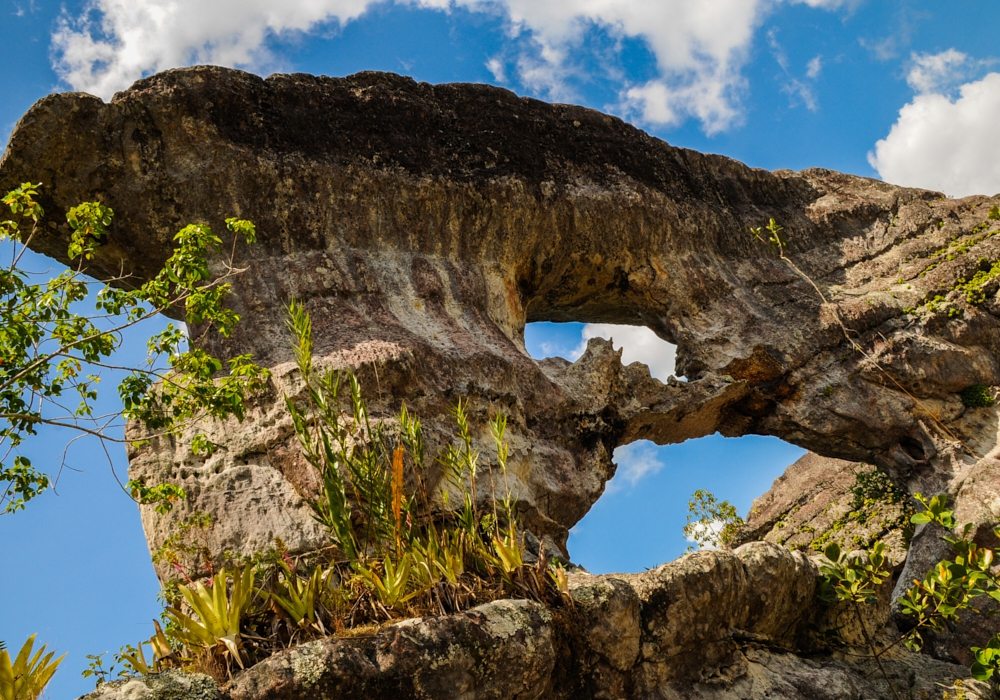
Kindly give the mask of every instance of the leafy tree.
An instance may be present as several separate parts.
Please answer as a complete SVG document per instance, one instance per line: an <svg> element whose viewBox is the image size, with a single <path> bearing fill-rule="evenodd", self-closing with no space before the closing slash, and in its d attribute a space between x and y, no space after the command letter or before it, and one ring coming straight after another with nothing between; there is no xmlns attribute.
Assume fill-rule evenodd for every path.
<svg viewBox="0 0 1000 700"><path fill-rule="evenodd" d="M229 361L228 374L220 378L224 363L201 349L188 347L185 331L172 323L148 340L148 358L137 367L125 368L113 363L124 329L172 309L185 309L187 320L229 337L240 317L223 304L231 290L230 279L242 271L233 267L231 256L224 261L224 273L213 278L207 256L221 251L222 241L206 224L188 224L174 236L175 250L156 277L130 290L127 275L95 282L87 277L87 264L111 235L112 209L98 202L83 202L65 215L71 231L67 254L76 267L39 283L20 264L33 238L38 234L45 213L36 200L40 184L25 183L0 199L7 220L0 221L0 239L10 256L0 268L0 515L15 512L50 486L51 476L37 469L19 449L43 425L59 427L112 442L122 442L122 418L136 420L155 434L172 433L203 417L245 416L247 395L262 388L268 375L245 354ZM109 415L94 415L101 370L129 370L117 389L125 410ZM156 503L161 511L185 495L179 487L168 484L151 486L132 480L125 487L140 503ZM233 218L226 220L228 231L252 244L256 229L251 222ZM90 313L79 312L89 298L95 299ZM89 296L93 286L101 287L94 297Z"/></svg>
<svg viewBox="0 0 1000 700"><path fill-rule="evenodd" d="M728 548L732 546L739 529L745 522L739 515L736 507L726 500L719 501L711 492L699 489L692 495L688 505L687 521L683 529L686 538L696 543L701 548Z"/></svg>

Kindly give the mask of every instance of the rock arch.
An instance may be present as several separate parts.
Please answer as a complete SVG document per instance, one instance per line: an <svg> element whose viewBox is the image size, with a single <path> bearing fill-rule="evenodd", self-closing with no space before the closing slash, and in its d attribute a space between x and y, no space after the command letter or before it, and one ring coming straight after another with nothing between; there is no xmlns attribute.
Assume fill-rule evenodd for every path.
<svg viewBox="0 0 1000 700"><path fill-rule="evenodd" d="M487 85L428 85L387 73L361 73L344 79L282 74L265 79L235 70L203 67L169 71L140 81L108 102L72 92L43 98L18 124L0 166L0 184L9 187L28 179L45 183L43 206L54 212L95 197L113 206L117 216L111 242L100 250L98 269L149 276L167 256L172 233L185 222L206 221L221 230L222 218L235 214L257 222L261 243L245 250L232 304L245 318L236 335L216 350L224 354L248 352L275 369L275 393L296 391L282 309L291 297L306 301L317 330L317 350L327 361L368 373L377 410L391 411L404 401L421 415L438 443L448 432L447 408L461 395L471 398L481 417L501 409L510 415L515 488L531 530L559 547L611 478L613 448L642 437L663 444L720 431L726 435L771 434L830 457L874 462L912 489L960 491L963 477L985 465L997 439L976 427L989 415L965 411L956 393L975 383L999 384L997 306L993 298L976 307L957 300L958 317L926 311L904 313L1000 256L1000 240L987 234L931 265L928 257L983 223L996 198L944 199L940 194L822 170L766 172L726 158L673 147L613 117L580 107L547 104ZM279 401L263 401L244 424L208 427L222 448L206 462L181 442L160 441L130 454L133 475L181 481L189 490L194 510L214 510L222 523L212 547L253 551L280 534L294 550L310 549L320 537L298 495L309 479L296 459ZM678 370L691 381L660 383L639 366L623 367L608 343L594 338L579 361L532 361L523 350L523 324L540 319L642 324L678 346ZM807 282L748 233L774 217L789 233L789 254L830 300L825 305ZM53 224L32 246L64 260L66 231ZM165 517L143 513L148 539L155 548L184 509ZM905 392L871 363L873 358L906 388ZM951 437L976 445L974 457ZM843 336L837 316L851 329L852 342Z"/></svg>

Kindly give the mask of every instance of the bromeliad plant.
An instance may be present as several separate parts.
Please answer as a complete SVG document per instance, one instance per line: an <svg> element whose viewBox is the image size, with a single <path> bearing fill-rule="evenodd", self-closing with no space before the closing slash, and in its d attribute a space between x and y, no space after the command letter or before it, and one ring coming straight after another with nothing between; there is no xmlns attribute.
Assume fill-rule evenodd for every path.
<svg viewBox="0 0 1000 700"><path fill-rule="evenodd" d="M36 635L31 635L12 662L8 651L0 646L0 700L34 700L40 696L65 656L53 660L54 652L45 653L46 649L45 644L32 655Z"/></svg>
<svg viewBox="0 0 1000 700"><path fill-rule="evenodd" d="M352 373L317 372L312 363L311 319L300 304L290 305L288 325L295 338L295 355L307 394L302 405L285 398L305 460L318 472L319 494L305 495L315 518L327 531L332 547L306 561L292 561L279 540L274 551L238 565L233 573L218 571L210 585L189 581L179 586L166 615L165 637L153 641L153 665L131 647L117 656L138 674L171 666L198 667L221 678L284 647L321 635L343 632L405 616L453 612L500 597L527 597L559 605L568 594L568 580L563 569L549 566L543 549L535 566L526 564L525 547L507 474L506 417L499 415L489 421L496 462L487 462L473 439L467 402L459 401L453 410L456 427L454 439L437 458L444 478L436 500L426 489L424 447L420 420L402 407L397 423L371 418L358 379ZM181 554L201 554L200 547L184 544L181 532L160 558L181 569ZM181 525L185 534L211 524L199 516ZM483 488L488 469L488 498Z"/></svg>
<svg viewBox="0 0 1000 700"><path fill-rule="evenodd" d="M325 582L323 567L315 567L311 577L305 578L298 575L286 562L282 561L279 563L281 578L275 581L275 591L265 593L272 601L288 614L295 626L308 630L313 629L321 633L325 632L321 617L317 616L317 608L319 607Z"/></svg>
<svg viewBox="0 0 1000 700"><path fill-rule="evenodd" d="M174 624L172 636L190 649L203 652L225 663L227 667L230 661L234 661L240 668L244 668L245 657L241 632L241 623L249 609L254 591L253 567L247 566L231 574L223 568L213 577L210 588L199 581L192 587L180 587L184 599L197 616L197 620L187 615L177 607L168 608L165 615ZM231 575L232 581L231 591L227 586Z"/></svg>

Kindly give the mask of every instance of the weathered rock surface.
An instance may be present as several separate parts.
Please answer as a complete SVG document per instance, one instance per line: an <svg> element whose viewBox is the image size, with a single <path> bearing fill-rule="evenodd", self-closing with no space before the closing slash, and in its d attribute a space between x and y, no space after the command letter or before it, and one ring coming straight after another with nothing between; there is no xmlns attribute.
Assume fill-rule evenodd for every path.
<svg viewBox="0 0 1000 700"><path fill-rule="evenodd" d="M322 539L299 498L311 480L296 456L279 394L295 389L282 306L293 297L305 301L317 328L317 352L330 363L361 370L377 413L389 414L404 402L423 417L432 450L448 437L448 407L460 396L472 399L476 426L498 410L511 415L513 487L531 531L564 546L567 531L600 495L613 470L612 449L639 438L666 444L715 432L774 434L826 456L876 464L909 489L960 494L960 512L985 523L1000 513L1000 499L984 483L996 468L997 416L995 409L964 409L956 393L975 383L1000 384L997 280L986 281L984 303L972 307L953 286L1000 257L1000 238L979 233L996 198L957 199L823 170L770 173L721 157L670 147L615 118L579 107L546 104L485 85L427 85L389 74L364 73L342 79L277 74L265 80L239 71L207 67L170 71L141 81L109 102L73 92L45 97L19 122L0 167L3 187L29 179L46 183L44 205L54 213L85 199L101 198L118 213L112 238L102 249L96 270L148 277L168 255L172 232L188 221L206 221L221 230L223 217L237 213L258 223L261 243L237 252L247 271L237 282L232 303L245 320L230 342L202 340L224 354L248 352L277 369L274 391L243 424L216 425L206 432L223 447L207 460L192 453L186 441L158 441L132 454L132 476L181 482L191 502L168 516L143 513L150 544L155 548L190 510L212 511L225 526L210 535L211 551L259 549L278 535L295 551L311 549ZM659 383L641 366L622 367L610 344L594 340L581 360L533 362L523 350L523 324L542 320L644 324L679 347L677 371L690 381ZM791 259L823 290L827 304L802 277L747 233L773 217L786 227ZM64 258L65 232L52 221L34 248ZM940 313L919 305L936 294L948 296ZM863 352L855 352L836 321L840 318Z"/></svg>
<svg viewBox="0 0 1000 700"><path fill-rule="evenodd" d="M819 646L811 631L843 624L836 611L820 607L814 594L817 572L814 564L801 553L757 541L730 552L698 552L642 574L611 576L572 575L571 604L554 610L530 601L496 601L457 615L409 620L388 626L367 638L331 638L305 644L270 657L218 689L207 677L172 673L110 685L88 700L163 700L195 697L210 700L303 700L320 697L365 700L381 698L435 700L591 699L818 700L887 700L894 697L871 661L855 646L832 651ZM968 680L966 668L895 649L884 658L887 671L901 699L941 698L941 689L962 678L969 700L997 697L988 686ZM880 611L866 611L869 620L888 615L885 603Z"/></svg>
<svg viewBox="0 0 1000 700"><path fill-rule="evenodd" d="M874 468L863 463L821 457L810 452L791 465L775 482L770 490L754 501L745 526L739 534L739 541L763 540L814 554L820 552L830 543L836 543L845 551L868 549L878 540L886 545L888 558L893 565L900 566L906 557L913 526L908 522L913 510L905 494L885 488L885 479L873 483Z"/></svg>
<svg viewBox="0 0 1000 700"><path fill-rule="evenodd" d="M845 551L867 549L877 540L885 542L894 584L891 594L885 589L886 612L891 611L894 622L901 630L913 626L912 618L903 614L899 601L912 584L940 561L955 556L954 549L941 538L949 533L937 526L920 525L915 528L909 523L910 507L894 494L870 493L859 505L853 491L860 487L858 475L872 474L866 465L807 454L788 468L767 493L755 500L747 523L738 536L740 541L764 540L809 553L820 552L829 542L835 542ZM925 633L925 652L943 660L969 665L973 660L970 647L984 646L996 631L995 612L999 606L987 599L978 604L979 613L963 612L959 623L951 623L946 630ZM966 479L963 488L981 495L994 483L988 479L977 489L975 479ZM989 522L990 516L979 515L979 523ZM982 531L979 539L990 541ZM960 502L968 510L968 501Z"/></svg>
<svg viewBox="0 0 1000 700"><path fill-rule="evenodd" d="M875 464L908 491L953 493L959 520L972 520L985 543L1000 513L997 409L964 407L958 393L974 384L1000 385L1000 238L990 212L1000 198L944 199L940 194L817 169L768 173L725 158L672 147L614 118L580 107L546 104L485 85L427 85L389 74L365 73L341 79L279 74L265 80L239 71L206 67L171 71L140 81L108 102L71 92L44 98L18 123L0 165L0 188L31 180L45 183L43 206L55 213L83 200L102 199L118 214L109 243L101 248L94 273L131 273L136 284L151 275L168 255L172 234L186 222L206 222L221 230L224 217L235 214L257 222L261 242L237 249L237 263L247 270L235 283L232 304L245 320L228 342L193 332L194 339L225 356L248 352L274 369L273 385L244 421L198 427L221 447L208 459L192 452L189 438L156 440L131 452L131 476L183 484L190 501L167 516L143 511L148 541L155 550L191 511L210 511L218 520L205 542L211 552L260 550L280 536L294 554L325 543L302 500L316 484L297 454L281 396L300 393L282 317L287 300L302 299L313 317L319 362L360 372L375 415L390 416L404 403L423 418L430 455L450 437L449 407L460 397L472 399L472 424L484 437L487 417L501 411L510 416L511 484L527 527L552 547L564 549L568 529L586 513L614 472L613 448L641 438L664 444L713 433L775 435L829 458ZM594 653L610 670L583 674L613 696L656 687L660 697L721 697L708 680L718 677L733 698L802 691L808 681L833 697L867 697L879 692L856 684L847 660L820 663L728 637L720 631L754 624L787 645L798 625L783 613L772 620L747 598L746 570L722 554L684 606L719 617L678 628L651 597L674 586L670 568L630 584L652 626L641 630L640 661L628 667L632 645ZM545 320L642 324L678 346L677 372L689 381L655 381L641 364L624 367L609 342L593 340L580 360L534 362L523 349L524 323ZM748 234L772 218L784 225L796 270ZM67 232L52 220L31 245L64 260ZM552 621L518 637L542 644ZM910 553L910 562L931 560L929 549ZM799 579L794 566L773 587ZM915 550L937 546L917 533ZM357 643L329 642L346 655ZM592 637L611 638L597 622ZM619 618L632 613L609 602Z"/></svg>

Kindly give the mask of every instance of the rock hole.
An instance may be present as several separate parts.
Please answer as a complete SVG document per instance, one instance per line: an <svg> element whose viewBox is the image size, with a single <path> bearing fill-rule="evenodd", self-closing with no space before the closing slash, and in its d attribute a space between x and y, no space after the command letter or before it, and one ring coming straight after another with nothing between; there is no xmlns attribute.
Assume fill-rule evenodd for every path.
<svg viewBox="0 0 1000 700"><path fill-rule="evenodd" d="M765 493L790 464L806 451L774 437L752 435L730 439L717 434L672 445L658 446L646 440L617 448L614 457L619 469L591 510L571 531L567 547L573 561L594 573L637 572L663 564L683 554L692 543L683 534L689 499L698 488L710 491L720 500L729 500L745 519L754 499ZM584 351L589 337L614 338L614 346L623 348L623 364L639 361L650 367L652 376L664 381L673 374L676 346L662 340L645 327L599 324L539 322L525 326L525 347L535 359L557 356L574 362Z"/></svg>
<svg viewBox="0 0 1000 700"><path fill-rule="evenodd" d="M899 443L902 450L913 459L918 462L926 461L927 456L923 446L919 441L911 437L904 437Z"/></svg>
<svg viewBox="0 0 1000 700"><path fill-rule="evenodd" d="M688 501L696 490L703 489L733 504L742 518L746 519L754 499L765 494L778 476L807 451L774 437L752 435L730 438L716 434L672 445L658 446L645 440L617 448L614 455L618 471L594 506L570 532L568 548L572 561L595 573L638 572L674 560L696 544L684 538L683 528L687 519Z"/></svg>
<svg viewBox="0 0 1000 700"><path fill-rule="evenodd" d="M623 348L622 361L624 365L639 361L648 366L652 376L664 382L673 375L676 356L676 346L661 339L646 327L614 324L570 322L566 323L538 322L525 325L524 337L526 349L534 359L559 356L572 362L579 358L585 350L589 339L597 337L614 340L614 348Z"/></svg>

